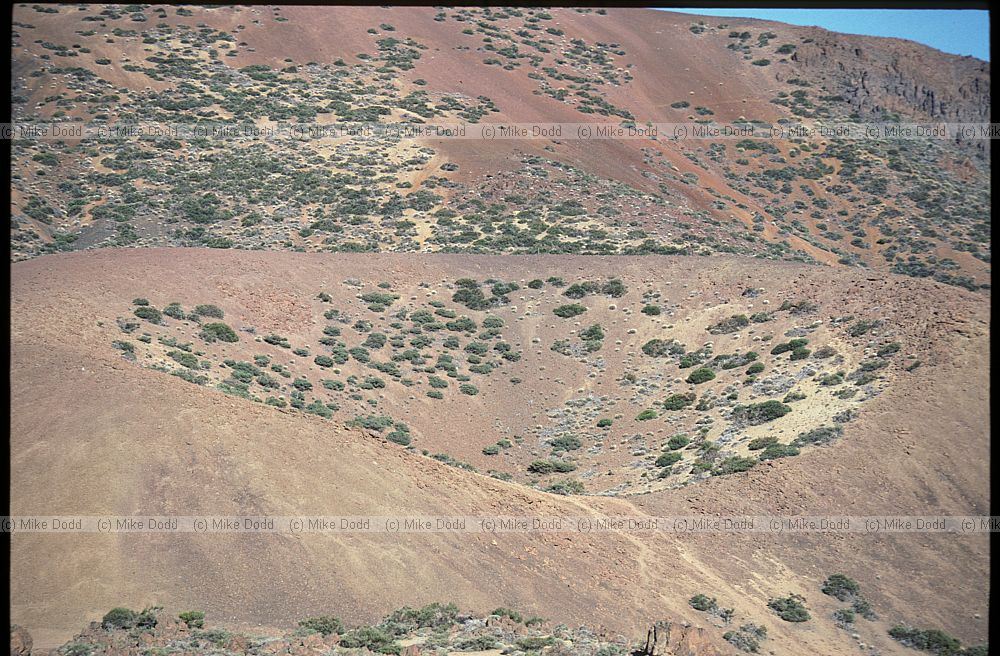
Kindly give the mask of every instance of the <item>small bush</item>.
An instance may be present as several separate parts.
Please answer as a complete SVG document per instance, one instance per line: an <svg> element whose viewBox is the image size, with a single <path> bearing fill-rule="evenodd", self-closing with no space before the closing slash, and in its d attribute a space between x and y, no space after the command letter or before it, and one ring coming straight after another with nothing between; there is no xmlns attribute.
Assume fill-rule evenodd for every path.
<svg viewBox="0 0 1000 656"><path fill-rule="evenodd" d="M564 461L554 460L534 460L527 468L530 473L543 474L547 474L555 472L566 473L576 470L576 465Z"/></svg>
<svg viewBox="0 0 1000 656"><path fill-rule="evenodd" d="M939 656L950 656L959 654L961 647L960 641L937 629L918 629L902 625L892 627L888 632L891 637L906 646L916 649L930 652Z"/></svg>
<svg viewBox="0 0 1000 656"><path fill-rule="evenodd" d="M106 629L121 629L132 628L136 624L137 613L128 608L120 607L116 607L106 613L102 620L102 627Z"/></svg>
<svg viewBox="0 0 1000 656"><path fill-rule="evenodd" d="M842 626L855 623L855 615L853 611L849 609L838 609L833 614L833 618L838 624Z"/></svg>
<svg viewBox="0 0 1000 656"><path fill-rule="evenodd" d="M217 306L210 304L203 304L195 306L194 314L205 317L221 319L224 318L224 312Z"/></svg>
<svg viewBox="0 0 1000 656"><path fill-rule="evenodd" d="M580 449L582 446L582 442L577 438L573 436L562 436L551 440L551 446L555 449L567 451Z"/></svg>
<svg viewBox="0 0 1000 656"><path fill-rule="evenodd" d="M757 653L760 645L760 640L767 638L767 631L765 627L759 626L752 623L743 625L736 631L729 631L724 634L723 638L742 651L750 653Z"/></svg>
<svg viewBox="0 0 1000 656"><path fill-rule="evenodd" d="M760 450L777 443L777 437L773 436L767 436L755 438L748 443L748 450Z"/></svg>
<svg viewBox="0 0 1000 656"><path fill-rule="evenodd" d="M686 446L690 443L690 439L684 434L676 434L669 439L667 446L672 450L678 450Z"/></svg>
<svg viewBox="0 0 1000 656"><path fill-rule="evenodd" d="M753 458L749 458L737 456L734 456L721 461L713 468L711 472L713 476L726 475L743 472L747 471L757 464L757 460Z"/></svg>
<svg viewBox="0 0 1000 656"><path fill-rule="evenodd" d="M204 325L199 335L203 339L207 342L213 342L217 340L225 342L232 343L239 341L238 335L231 327L224 323L218 322Z"/></svg>
<svg viewBox="0 0 1000 656"><path fill-rule="evenodd" d="M679 355L684 353L684 347L674 340L651 339L641 347L643 353L651 357L664 357L670 355Z"/></svg>
<svg viewBox="0 0 1000 656"><path fill-rule="evenodd" d="M571 318L579 315L585 312L588 309L583 305L574 303L560 306L554 308L553 313L560 318Z"/></svg>
<svg viewBox="0 0 1000 656"><path fill-rule="evenodd" d="M719 322L708 327L707 329L710 334L726 334L735 332L749 325L751 320L744 314L739 314Z"/></svg>
<svg viewBox="0 0 1000 656"><path fill-rule="evenodd" d="M688 377L687 382L691 384L700 384L712 380L716 377L715 373L710 369L705 367L694 370Z"/></svg>
<svg viewBox="0 0 1000 656"><path fill-rule="evenodd" d="M773 400L747 405L736 406L733 411L733 418L750 425L757 425L769 422L779 418L791 412L791 407L781 402Z"/></svg>
<svg viewBox="0 0 1000 656"><path fill-rule="evenodd" d="M808 621L811 617L804 603L805 599L799 595L792 594L787 597L781 598L772 598L768 603L768 607L775 611L782 620L790 622L803 622Z"/></svg>
<svg viewBox="0 0 1000 656"><path fill-rule="evenodd" d="M149 306L139 306L134 311L135 316L139 317L139 318L154 324L160 324L162 321L162 315L160 311L153 307Z"/></svg>
<svg viewBox="0 0 1000 656"><path fill-rule="evenodd" d="M828 577L821 587L821 592L834 597L841 601L847 601L853 599L856 595L860 594L860 587L856 581L842 574L833 574Z"/></svg>
<svg viewBox="0 0 1000 656"><path fill-rule="evenodd" d="M663 405L666 410L675 411L680 410L690 405L694 402L696 395L692 393L686 394L674 394L668 397L663 401Z"/></svg>
<svg viewBox="0 0 1000 656"><path fill-rule="evenodd" d="M703 594L698 594L689 599L689 605L696 610L704 612L712 611L718 607L716 598L710 598Z"/></svg>
<svg viewBox="0 0 1000 656"><path fill-rule="evenodd" d="M179 614L178 618L190 628L203 628L204 626L205 613L202 611L186 611Z"/></svg>
<svg viewBox="0 0 1000 656"><path fill-rule="evenodd" d="M813 445L824 445L829 443L843 433L843 428L840 426L822 426L805 432L801 432L793 442L796 446Z"/></svg>
<svg viewBox="0 0 1000 656"><path fill-rule="evenodd" d="M682 459L683 455L675 451L672 451L661 454L654 463L656 467L670 467L678 462Z"/></svg>
<svg viewBox="0 0 1000 656"><path fill-rule="evenodd" d="M371 651L384 654L398 654L401 648L394 640L392 635L384 629L377 627L360 627L343 635L339 644L344 647L356 649L365 648Z"/></svg>
<svg viewBox="0 0 1000 656"><path fill-rule="evenodd" d="M760 461L770 460L799 455L800 449L793 445L787 445L778 443L774 443L767 446L758 457Z"/></svg>

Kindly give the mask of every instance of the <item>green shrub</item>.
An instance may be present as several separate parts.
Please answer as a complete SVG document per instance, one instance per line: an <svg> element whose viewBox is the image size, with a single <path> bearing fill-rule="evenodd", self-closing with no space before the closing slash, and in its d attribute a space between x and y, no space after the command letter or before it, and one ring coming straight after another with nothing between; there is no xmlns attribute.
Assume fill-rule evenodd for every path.
<svg viewBox="0 0 1000 656"><path fill-rule="evenodd" d="M773 355L780 355L780 354L802 348L808 344L808 339L798 338L800 339L794 339L774 346L770 352Z"/></svg>
<svg viewBox="0 0 1000 656"><path fill-rule="evenodd" d="M101 624L103 628L111 630L118 629L143 628L154 628L158 623L156 615L163 608L157 607L149 607L140 612L136 612L124 607L115 607L103 617Z"/></svg>
<svg viewBox="0 0 1000 656"><path fill-rule="evenodd" d="M528 636L517 640L515 644L516 649L526 652L539 652L546 647L555 646L555 638L551 636Z"/></svg>
<svg viewBox="0 0 1000 656"><path fill-rule="evenodd" d="M760 450L777 443L777 436L765 436L761 437L755 438L748 443L748 450Z"/></svg>
<svg viewBox="0 0 1000 656"><path fill-rule="evenodd" d="M383 622L383 626L391 625L402 628L404 633L414 631L421 628L429 628L436 631L451 628L455 622L459 612L458 608L454 603L443 604L436 602L417 609L406 607L396 610Z"/></svg>
<svg viewBox="0 0 1000 656"><path fill-rule="evenodd" d="M567 479L548 485L545 489L546 492L563 495L576 495L583 494L586 490L583 482L575 479Z"/></svg>
<svg viewBox="0 0 1000 656"><path fill-rule="evenodd" d="M793 445L788 445L777 443L767 445L758 457L760 461L770 460L799 455L800 449Z"/></svg>
<svg viewBox="0 0 1000 656"><path fill-rule="evenodd" d="M713 476L726 475L747 471L759 462L755 459L737 456L734 456L721 461L714 466L711 472Z"/></svg>
<svg viewBox="0 0 1000 656"><path fill-rule="evenodd" d="M719 322L708 327L707 329L710 334L726 334L735 332L750 324L750 320L745 314L739 314Z"/></svg>
<svg viewBox="0 0 1000 656"><path fill-rule="evenodd" d="M102 620L102 627L106 629L124 629L134 627L137 619L137 613L128 608L120 607L116 607L107 612Z"/></svg>
<svg viewBox="0 0 1000 656"><path fill-rule="evenodd" d="M811 353L810 350L803 347L799 347L792 350L791 354L789 359L793 361L800 360L808 358Z"/></svg>
<svg viewBox="0 0 1000 656"><path fill-rule="evenodd" d="M791 407L781 402L774 400L769 400L764 402L747 405L740 405L735 407L733 411L733 418L738 421L751 425L757 425L769 422L779 418L791 412Z"/></svg>
<svg viewBox="0 0 1000 656"><path fill-rule="evenodd" d="M160 311L153 307L149 306L139 306L134 311L135 316L154 324L160 324L162 321L162 315Z"/></svg>
<svg viewBox="0 0 1000 656"><path fill-rule="evenodd" d="M636 420L641 421L645 421L653 419L657 417L656 411L652 409L646 409L641 412L636 416Z"/></svg>
<svg viewBox="0 0 1000 656"><path fill-rule="evenodd" d="M300 627L326 635L333 633L340 635L344 632L344 623L340 621L340 618L326 615L319 617L311 617L298 623Z"/></svg>
<svg viewBox="0 0 1000 656"><path fill-rule="evenodd" d="M644 314L651 316L657 316L661 314L661 310L660 306L656 305L648 304L643 307L641 311Z"/></svg>
<svg viewBox="0 0 1000 656"><path fill-rule="evenodd" d="M691 442L687 435L681 433L673 436L669 439L667 445L670 450L678 450L686 446Z"/></svg>
<svg viewBox="0 0 1000 656"><path fill-rule="evenodd" d="M224 318L224 312L217 306L210 304L203 304L195 306L194 314L205 317L221 319Z"/></svg>
<svg viewBox="0 0 1000 656"><path fill-rule="evenodd" d="M400 430L401 426L397 424L397 429L388 434L385 438L389 441L402 446L407 446L413 441L407 427L407 431Z"/></svg>
<svg viewBox="0 0 1000 656"><path fill-rule="evenodd" d="M800 433L792 443L798 446L811 445L824 445L843 434L843 429L841 426L824 426Z"/></svg>
<svg viewBox="0 0 1000 656"><path fill-rule="evenodd" d="M768 607L775 611L778 616L782 619L789 622L803 622L808 621L811 617L804 603L805 599L799 595L792 594L787 597L781 598L772 598L768 603Z"/></svg>
<svg viewBox="0 0 1000 656"><path fill-rule="evenodd" d="M836 610L833 614L835 621L842 625L853 624L855 620L855 615L853 611L845 608Z"/></svg>
<svg viewBox="0 0 1000 656"><path fill-rule="evenodd" d="M198 335L207 342L213 342L217 340L225 342L232 343L239 341L237 334L231 327L224 323L218 322L214 323L205 324Z"/></svg>
<svg viewBox="0 0 1000 656"><path fill-rule="evenodd" d="M613 420L609 418L601 418L597 423L597 427L602 428L609 427L613 425Z"/></svg>
<svg viewBox="0 0 1000 656"><path fill-rule="evenodd" d="M576 450L582 447L582 442L577 438L573 436L561 436L552 440L551 443L552 448L555 449L567 451L572 450Z"/></svg>
<svg viewBox="0 0 1000 656"><path fill-rule="evenodd" d="M358 426L370 430L374 430L380 432L394 424L393 418L386 416L367 415L369 416L357 416L352 420L348 422L348 426Z"/></svg>
<svg viewBox="0 0 1000 656"><path fill-rule="evenodd" d="M675 451L669 451L671 452L662 453L656 460L654 464L658 467L670 467L683 459L683 455Z"/></svg>
<svg viewBox="0 0 1000 656"><path fill-rule="evenodd" d="M197 357L191 353L183 351L175 351L167 352L167 356L169 357L183 366L189 369L199 369L199 361Z"/></svg>
<svg viewBox="0 0 1000 656"><path fill-rule="evenodd" d="M547 474L555 472L566 473L576 470L576 465L568 462L556 460L534 460L527 468L529 472L539 474Z"/></svg>
<svg viewBox="0 0 1000 656"><path fill-rule="evenodd" d="M696 610L704 612L708 612L718 608L717 600L714 598L710 598L703 594L698 594L689 599L689 605Z"/></svg>
<svg viewBox="0 0 1000 656"><path fill-rule="evenodd" d="M664 357L670 355L679 355L684 353L684 347L673 339L668 340L656 339L652 339L645 343L641 348L642 352L651 357Z"/></svg>
<svg viewBox="0 0 1000 656"><path fill-rule="evenodd" d="M750 653L758 653L760 646L760 640L767 638L767 631L765 627L759 626L752 623L743 625L736 631L729 631L723 634L723 639L730 643L739 650Z"/></svg>
<svg viewBox="0 0 1000 656"><path fill-rule="evenodd" d="M508 618L517 623L523 622L523 616L518 612L509 608L501 607L494 610L490 615L496 616L502 618Z"/></svg>
<svg viewBox="0 0 1000 656"><path fill-rule="evenodd" d="M487 635L479 635L458 639L452 647L459 652L477 652L493 650L498 646L496 639Z"/></svg>
<svg viewBox="0 0 1000 656"><path fill-rule="evenodd" d="M278 346L284 348L291 348L291 345L285 337L274 334L270 334L263 338L264 342L269 344Z"/></svg>
<svg viewBox="0 0 1000 656"><path fill-rule="evenodd" d="M854 600L852 604L852 610L859 615L868 620L871 621L878 619L877 615L872 604L866 599L858 595Z"/></svg>
<svg viewBox="0 0 1000 656"><path fill-rule="evenodd" d="M479 389L474 385L467 383L460 385L459 389L461 393L472 396L479 394Z"/></svg>
<svg viewBox="0 0 1000 656"><path fill-rule="evenodd" d="M696 398L696 394L691 393L685 394L674 394L668 397L663 401L663 405L666 410L673 411L680 410L692 404Z"/></svg>
<svg viewBox="0 0 1000 656"><path fill-rule="evenodd" d="M195 628L199 629L204 627L205 612L201 611L186 611L179 614L178 618L190 628Z"/></svg>
<svg viewBox="0 0 1000 656"><path fill-rule="evenodd" d="M179 320L183 320L186 316L186 314L179 303L170 303L163 309L163 314L169 317Z"/></svg>
<svg viewBox="0 0 1000 656"><path fill-rule="evenodd" d="M554 308L553 313L560 318L571 318L579 315L585 312L588 309L583 305L574 303L560 306Z"/></svg>
<svg viewBox="0 0 1000 656"><path fill-rule="evenodd" d="M712 380L716 377L715 373L709 368L700 368L693 371L687 378L687 382L691 384L700 384Z"/></svg>
<svg viewBox="0 0 1000 656"><path fill-rule="evenodd" d="M364 648L374 652L385 654L399 654L401 648L394 640L392 635L380 627L359 627L343 635L339 643L342 647L357 649Z"/></svg>
<svg viewBox="0 0 1000 656"><path fill-rule="evenodd" d="M877 356L881 358L892 355L898 352L901 347L900 343L896 342L893 342L882 345L877 352Z"/></svg>
<svg viewBox="0 0 1000 656"><path fill-rule="evenodd" d="M833 574L828 577L822 585L821 590L824 594L832 596L841 601L847 601L853 598L860 593L860 587L856 581L842 574Z"/></svg>
<svg viewBox="0 0 1000 656"><path fill-rule="evenodd" d="M888 634L895 640L908 647L929 652L941 656L960 655L961 645L960 641L937 629L918 629L902 625L897 625L888 630Z"/></svg>

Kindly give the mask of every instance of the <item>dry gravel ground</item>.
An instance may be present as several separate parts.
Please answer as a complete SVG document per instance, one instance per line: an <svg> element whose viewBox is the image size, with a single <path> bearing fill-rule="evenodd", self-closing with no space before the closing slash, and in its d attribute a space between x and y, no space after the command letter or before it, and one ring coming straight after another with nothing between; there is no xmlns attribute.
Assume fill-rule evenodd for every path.
<svg viewBox="0 0 1000 656"><path fill-rule="evenodd" d="M408 514L689 513L988 514L989 502L989 300L957 289L918 280L791 264L720 258L621 258L338 255L157 249L87 252L43 257L12 265L11 402L12 514ZM295 316L282 299L312 296L320 283L355 277L389 281L496 276L503 279L583 275L692 280L724 297L750 286L795 286L824 303L875 308L894 318L908 341L923 343L923 366L870 402L836 445L682 489L629 498L558 497L447 466L322 419L277 411L129 364L108 346L120 334L113 320L123 300L143 295L216 298L231 317L251 311L261 332ZM652 621L666 617L709 625L685 600L701 591L736 609L737 619L768 626L767 650L779 655L848 653L857 649L850 633L836 628L828 616L841 605L819 593L819 584L834 571L855 577L880 614L879 622L858 621L859 640L886 653L908 653L885 635L886 628L899 621L942 629L973 645L987 639L989 560L987 536L925 535L748 536L504 535L439 534L401 537L377 535L21 535L12 537L11 620L28 628L38 646L55 646L114 606L166 605L168 612L199 607L219 624L248 629L287 628L303 617L334 612L350 622L373 621L399 606L453 600L462 607L485 612L502 604L573 625L598 625L639 637ZM795 625L782 622L766 609L767 598L791 592L806 595L814 621Z"/></svg>

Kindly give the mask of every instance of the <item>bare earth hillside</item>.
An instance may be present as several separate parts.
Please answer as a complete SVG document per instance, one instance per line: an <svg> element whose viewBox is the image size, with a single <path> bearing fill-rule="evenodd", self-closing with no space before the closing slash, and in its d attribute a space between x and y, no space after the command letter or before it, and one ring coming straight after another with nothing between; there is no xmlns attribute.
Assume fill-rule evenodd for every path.
<svg viewBox="0 0 1000 656"><path fill-rule="evenodd" d="M796 264L748 268L737 259L657 258L484 257L249 253L153 249L56 255L14 265L12 294L12 514L231 514L448 515L745 513L750 514L981 514L988 509L987 310L969 293L899 277L883 279ZM745 287L809 300L819 308L803 324L876 308L899 342L923 362L863 404L834 443L687 486L627 497L558 496L421 456L421 444L459 454L499 439L521 407L486 384L476 397L446 397L437 410L413 408L406 420L421 428L410 450L376 432L347 427L340 410L331 419L266 405L141 366L112 345L146 331L125 332L118 321L136 297L214 301L236 327L252 321L258 336L281 331L295 342L321 324L304 311L321 288L336 293L347 279L389 282L408 306L420 282L472 277L522 281L561 275L568 284L583 277L620 279L629 290L614 303L634 306L643 284L677 286L700 291L693 304L706 308L740 304ZM501 604L556 621L597 625L635 637L665 616L711 627L710 620L686 604L690 596L704 592L768 629L767 648L778 654L839 653L856 641L828 618L837 602L817 590L825 577L839 571L857 579L880 619L856 625L859 640L889 653L906 652L884 634L886 627L899 622L940 627L972 645L986 638L987 536L933 535L642 535L623 532L590 536L556 534L306 535L14 535L13 620L28 627L38 643L56 644L114 605L197 607L230 626L282 628L304 617L331 611L352 622L372 621L399 606L450 600L479 613ZM804 595L815 619L801 626L780 621L766 608L767 599L792 592ZM513 366L556 368L562 356L545 346ZM541 399L552 383L527 375L519 386ZM795 431L797 408L773 425ZM472 414L476 431L453 430ZM608 443L622 436L612 424ZM255 340L243 331L237 346Z"/></svg>
<svg viewBox="0 0 1000 656"><path fill-rule="evenodd" d="M365 653L542 656L716 656L745 653L984 656L988 651L990 553L987 532L648 531L644 524L684 515L709 523L733 517L989 516L990 464L991 161L988 139L890 136L858 139L830 130L844 124L978 123L990 117L990 63L901 40L838 34L818 28L639 9L559 8L20 4L13 6L10 108L20 129L56 124L61 138L31 138L22 130L11 140L11 516L472 517L462 530L205 532L12 533L11 656L328 656ZM496 138L515 124L585 124L594 131ZM564 531L573 518L633 518L639 525ZM494 530L496 518L541 518L559 530ZM665 124L684 124L691 134L653 132ZM428 130L460 125L467 139ZM136 122L166 131L135 134Z"/></svg>

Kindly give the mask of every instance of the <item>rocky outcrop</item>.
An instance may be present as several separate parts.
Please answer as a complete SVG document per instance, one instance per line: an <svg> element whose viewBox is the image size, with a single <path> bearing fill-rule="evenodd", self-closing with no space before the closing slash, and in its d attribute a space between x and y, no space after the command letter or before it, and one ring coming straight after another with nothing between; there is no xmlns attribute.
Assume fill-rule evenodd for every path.
<svg viewBox="0 0 1000 656"><path fill-rule="evenodd" d="M33 645L33 641L29 631L18 625L12 625L10 628L10 656L30 656Z"/></svg>
<svg viewBox="0 0 1000 656"><path fill-rule="evenodd" d="M896 113L919 120L949 122L988 122L990 114L990 64L972 57L947 54L926 46L905 40L868 37L835 33L811 27L802 33L803 40L789 58L793 65L791 72L781 74L784 78L799 77L818 82L831 94L841 96L863 117L885 113ZM975 143L988 153L988 142L979 141Z"/></svg>
<svg viewBox="0 0 1000 656"><path fill-rule="evenodd" d="M721 656L732 652L719 648L712 640L703 628L663 621L655 623L648 631L644 647L637 653L643 656Z"/></svg>

